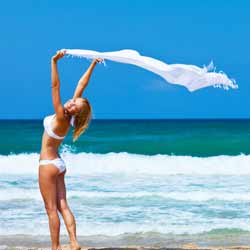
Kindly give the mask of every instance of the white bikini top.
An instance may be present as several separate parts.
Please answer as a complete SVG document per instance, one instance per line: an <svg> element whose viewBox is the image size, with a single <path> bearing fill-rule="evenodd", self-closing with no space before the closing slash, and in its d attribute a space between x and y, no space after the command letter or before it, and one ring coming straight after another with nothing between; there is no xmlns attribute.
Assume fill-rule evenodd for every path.
<svg viewBox="0 0 250 250"><path fill-rule="evenodd" d="M44 128L48 135L53 138L56 139L61 140L65 138L65 136L58 136L54 131L53 133L52 126L52 121L55 116L55 113L54 115L46 116L43 121ZM73 128L74 126L74 124L75 116L72 116L70 122L70 124Z"/></svg>

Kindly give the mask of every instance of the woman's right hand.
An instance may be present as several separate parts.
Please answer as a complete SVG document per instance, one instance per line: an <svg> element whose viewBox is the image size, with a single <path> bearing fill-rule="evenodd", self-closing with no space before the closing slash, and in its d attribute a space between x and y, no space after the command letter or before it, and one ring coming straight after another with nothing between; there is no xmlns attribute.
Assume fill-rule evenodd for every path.
<svg viewBox="0 0 250 250"><path fill-rule="evenodd" d="M59 50L61 51L57 51L57 53L52 57L52 61L56 62L58 60L64 56L66 54L66 50Z"/></svg>
<svg viewBox="0 0 250 250"><path fill-rule="evenodd" d="M96 63L102 63L104 60L105 59L99 58L95 58L93 61Z"/></svg>

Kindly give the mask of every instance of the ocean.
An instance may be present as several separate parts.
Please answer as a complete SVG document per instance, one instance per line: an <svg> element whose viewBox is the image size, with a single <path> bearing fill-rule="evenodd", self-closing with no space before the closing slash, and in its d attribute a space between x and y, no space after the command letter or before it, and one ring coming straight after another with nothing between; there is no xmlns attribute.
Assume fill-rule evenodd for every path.
<svg viewBox="0 0 250 250"><path fill-rule="evenodd" d="M94 239L95 243L111 236L119 242L126 240L139 239L141 244L147 245L150 239L154 244L162 243L164 238L182 237L190 235L204 239L216 234L221 235L221 239L227 234L239 236L245 235L250 236L250 120L93 120L88 129L76 143L72 143L72 132L67 136L60 150L60 154L67 164L66 184L68 201L77 221L77 234L88 240ZM41 120L0 120L0 235L49 235L47 217L38 187L38 162L43 128ZM62 224L61 235L67 235L66 230ZM103 236L96 239L97 234Z"/></svg>

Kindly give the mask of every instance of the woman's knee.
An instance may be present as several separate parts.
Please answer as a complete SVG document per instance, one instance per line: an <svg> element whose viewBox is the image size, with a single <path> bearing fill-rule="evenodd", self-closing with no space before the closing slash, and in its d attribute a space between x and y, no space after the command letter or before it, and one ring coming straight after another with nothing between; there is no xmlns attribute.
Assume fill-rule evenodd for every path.
<svg viewBox="0 0 250 250"><path fill-rule="evenodd" d="M66 202L61 202L63 203L58 204L57 208L60 213L62 214L70 210L69 209L69 208Z"/></svg>
<svg viewBox="0 0 250 250"><path fill-rule="evenodd" d="M45 208L48 216L52 215L50 216L52 216L56 214L57 214L57 207L56 206L52 206L47 204L45 204Z"/></svg>

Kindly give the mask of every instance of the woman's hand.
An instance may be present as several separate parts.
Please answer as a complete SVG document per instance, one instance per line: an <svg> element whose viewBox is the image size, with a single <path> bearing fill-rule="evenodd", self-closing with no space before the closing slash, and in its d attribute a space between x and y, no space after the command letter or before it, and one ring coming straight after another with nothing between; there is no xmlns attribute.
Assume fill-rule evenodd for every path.
<svg viewBox="0 0 250 250"><path fill-rule="evenodd" d="M58 60L63 57L66 53L66 50L59 50L61 51L57 51L57 53L52 57L52 61L57 62L57 60Z"/></svg>
<svg viewBox="0 0 250 250"><path fill-rule="evenodd" d="M99 58L95 58L93 61L96 63L102 63L104 60L105 59Z"/></svg>

